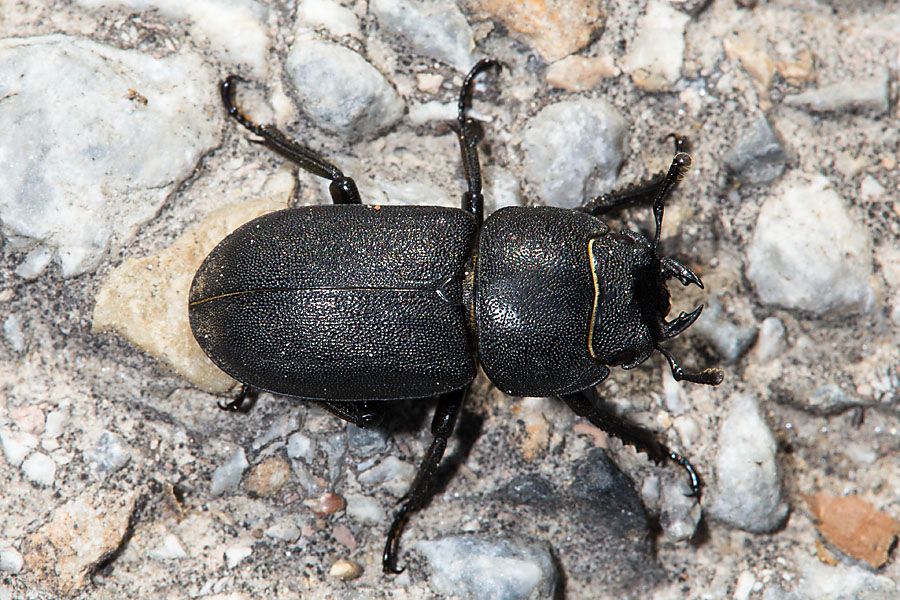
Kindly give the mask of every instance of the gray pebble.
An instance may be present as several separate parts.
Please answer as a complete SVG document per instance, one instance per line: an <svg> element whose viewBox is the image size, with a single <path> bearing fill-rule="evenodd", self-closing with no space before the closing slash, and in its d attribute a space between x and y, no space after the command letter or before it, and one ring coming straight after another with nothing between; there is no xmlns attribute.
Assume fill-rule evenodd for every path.
<svg viewBox="0 0 900 600"><path fill-rule="evenodd" d="M810 557L801 561L802 573L798 586L802 597L811 600L847 600L851 599L868 600L894 600L900 596L900 587L896 582L885 576L876 574L857 566L840 565L830 566Z"/></svg>
<svg viewBox="0 0 900 600"><path fill-rule="evenodd" d="M366 485L379 485L395 496L400 497L404 495L413 479L416 467L393 456L388 456L379 464L359 474L358 481Z"/></svg>
<svg viewBox="0 0 900 600"><path fill-rule="evenodd" d="M561 101L545 107L529 122L523 135L524 169L538 193L537 203L568 208L580 206L585 200L585 191L594 188L608 190L614 186L617 173L623 160L626 123L619 113L608 103L602 100ZM592 183L585 184L590 176Z"/></svg>
<svg viewBox="0 0 900 600"><path fill-rule="evenodd" d="M876 115L886 114L889 109L890 76L887 68L882 68L876 75L847 80L808 90L798 94L786 96L783 101L785 105L804 109L814 113L863 111Z"/></svg>
<svg viewBox="0 0 900 600"><path fill-rule="evenodd" d="M729 414L722 424L718 437L718 454L715 461L716 482L710 494L709 512L717 519L739 529L756 533L770 532L781 526L787 515L789 507L784 497L781 480L776 459L776 443L768 426L762 418L758 404L752 396L736 395L729 399Z"/></svg>
<svg viewBox="0 0 900 600"><path fill-rule="evenodd" d="M387 446L387 435L383 429L362 428L352 424L348 424L347 429L347 441L351 453L358 456L366 457L382 452Z"/></svg>
<svg viewBox="0 0 900 600"><path fill-rule="evenodd" d="M266 431L260 436L253 441L252 446L253 450L258 450L276 439L282 438L299 428L299 421L295 412L277 416Z"/></svg>
<svg viewBox="0 0 900 600"><path fill-rule="evenodd" d="M286 72L293 85L293 90L301 108L317 127L339 135L349 141L370 137L394 124L404 113L404 103L389 81L361 56L352 50L333 43L312 39L300 38L293 43L286 64Z"/></svg>
<svg viewBox="0 0 900 600"><path fill-rule="evenodd" d="M0 547L0 572L11 573L11 574L18 573L24 567L24 559L22 554L15 548L11 546Z"/></svg>
<svg viewBox="0 0 900 600"><path fill-rule="evenodd" d="M301 532L299 528L293 523L289 521L283 521L273 525L264 530L264 535L275 540L290 543L296 542L300 538Z"/></svg>
<svg viewBox="0 0 900 600"><path fill-rule="evenodd" d="M161 59L85 40L55 35L22 39L13 38L0 41L0 79L7 83L0 109L0 127L7 141L0 150L0 224L12 247L35 248L19 276L36 277L55 255L66 278L95 269L111 248L117 248L131 240L139 227L157 215L161 206L177 184L191 175L200 157L214 146L219 132L218 105L214 103L215 78L199 56L185 51Z"/></svg>
<svg viewBox="0 0 900 600"><path fill-rule="evenodd" d="M745 131L741 135L733 149L724 158L725 166L733 177L745 183L756 184L767 182L779 177L785 170L788 157L783 141L773 130L765 117L761 117Z"/></svg>
<svg viewBox="0 0 900 600"><path fill-rule="evenodd" d="M725 364L733 363L744 354L753 342L757 334L757 328L750 326L740 326L729 320L725 314L720 301L717 296L710 296L703 310L701 318L692 325L692 331L703 337L715 350Z"/></svg>
<svg viewBox="0 0 900 600"><path fill-rule="evenodd" d="M240 483L243 473L249 466L245 453L242 447L238 447L231 456L226 464L222 465L215 470L212 475L210 489L211 496L217 496L235 490Z"/></svg>
<svg viewBox="0 0 900 600"><path fill-rule="evenodd" d="M761 208L747 255L747 277L752 281L763 303L807 311L819 315L836 312L849 313L865 313L871 308L875 297L869 280L872 273L871 242L868 232L851 215L844 203L823 176L806 177L795 176L783 182L776 195L767 199Z"/></svg>
<svg viewBox="0 0 900 600"><path fill-rule="evenodd" d="M25 348L25 339L20 318L15 314L11 314L3 321L3 331L5 339L15 352L23 352Z"/></svg>
<svg viewBox="0 0 900 600"><path fill-rule="evenodd" d="M500 539L469 536L452 536L433 541L420 541L414 546L427 557L430 574L429 582L438 593L467 598L491 600L540 599L552 597L558 576L552 555L546 545L523 539Z"/></svg>
<svg viewBox="0 0 900 600"><path fill-rule="evenodd" d="M382 27L394 34L406 39L415 52L452 65L462 72L467 72L474 62L471 52L474 47L473 33L465 17L455 3L415 0L373 0L370 4L370 8Z"/></svg>
<svg viewBox="0 0 900 600"><path fill-rule="evenodd" d="M380 524L386 522L386 515L380 503L375 499L367 496L357 495L349 495L345 497L347 514L356 521L373 524Z"/></svg>
<svg viewBox="0 0 900 600"><path fill-rule="evenodd" d="M104 479L108 475L125 466L130 459L129 450L120 437L109 431L104 431L96 444L84 453L85 460L90 464L91 471L100 479Z"/></svg>
<svg viewBox="0 0 900 600"><path fill-rule="evenodd" d="M312 460L315 455L315 441L304 434L298 432L293 434L288 438L287 445L287 453L290 458L295 459L302 458L308 462Z"/></svg>

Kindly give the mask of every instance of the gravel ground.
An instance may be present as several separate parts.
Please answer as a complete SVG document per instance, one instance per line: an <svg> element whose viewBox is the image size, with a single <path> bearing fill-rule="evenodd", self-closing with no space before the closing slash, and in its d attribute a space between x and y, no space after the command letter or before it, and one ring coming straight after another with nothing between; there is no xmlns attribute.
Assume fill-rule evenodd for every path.
<svg viewBox="0 0 900 600"><path fill-rule="evenodd" d="M52 3L24 0L0 8L0 240L0 482L0 598L583 598L886 599L900 596L900 572L892 548L900 527L900 433L900 221L897 95L900 2L678 0L522 3L498 0L420 1L85 0ZM328 186L256 144L221 108L215 85L230 72L242 74L238 100L259 121L276 123L354 176L366 203L456 205L464 188L453 121L461 77L484 56L499 58L504 68L479 75L472 111L485 132L481 150L488 210L510 205L576 206L599 193L641 181L669 166L674 132L687 137L694 165L668 202L660 248L701 274L706 289L673 287L674 311L706 305L699 322L667 346L685 368L724 367L727 379L718 387L676 383L659 353L633 371L616 370L598 390L615 409L656 432L691 461L705 484L700 502L685 496L687 477L676 465L658 465L578 419L558 399L505 397L480 373L452 441L441 487L428 508L412 518L401 543L402 575L383 576L380 555L390 518L428 445L431 402L400 402L379 430L350 427L317 408L263 392L248 414L226 414L215 407L234 384L202 356L186 325L186 289L201 259L233 227L278 207L326 202ZM653 233L651 211L639 207L609 216L610 226Z"/></svg>

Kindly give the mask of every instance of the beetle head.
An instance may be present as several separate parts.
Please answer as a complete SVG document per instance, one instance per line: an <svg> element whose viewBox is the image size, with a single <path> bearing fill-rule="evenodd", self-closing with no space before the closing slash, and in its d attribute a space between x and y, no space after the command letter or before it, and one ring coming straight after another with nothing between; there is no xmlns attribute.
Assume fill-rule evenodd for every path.
<svg viewBox="0 0 900 600"><path fill-rule="evenodd" d="M667 320L671 305L667 282L674 277L685 286L693 284L703 288L702 281L693 271L672 258L657 256L663 213L663 201L668 192L683 176L690 165L690 156L679 151L658 191L653 207L656 231L652 242L639 233L627 231L595 238L588 243L595 294L589 342L591 355L604 364L633 368L643 362L657 349L668 359L674 379L713 385L720 384L725 375L720 369L707 369L699 373L686 373L660 343L680 334L696 321L702 310L702 305L689 313L681 312L675 319Z"/></svg>

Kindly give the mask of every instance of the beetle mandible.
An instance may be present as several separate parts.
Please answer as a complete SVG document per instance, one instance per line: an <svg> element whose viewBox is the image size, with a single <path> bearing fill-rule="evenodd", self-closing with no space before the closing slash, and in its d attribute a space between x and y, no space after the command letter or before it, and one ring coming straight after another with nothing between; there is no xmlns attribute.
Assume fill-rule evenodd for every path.
<svg viewBox="0 0 900 600"><path fill-rule="evenodd" d="M703 287L699 276L678 261L657 255L665 199L692 163L676 137L676 153L668 171L642 184L591 200L578 209L508 206L483 219L483 197L475 124L467 115L475 76L499 62L484 58L466 75L459 94L457 128L466 185L460 209L429 206L376 206L363 204L355 182L315 152L269 125L256 124L237 107L234 94L238 76L231 75L221 85L221 96L229 115L260 138L259 142L316 175L330 180L332 204L291 208L267 214L241 226L215 247L195 274L189 294L189 319L195 339L214 363L244 385L239 397L222 408L239 409L249 388L310 400L342 419L366 428L378 424L387 407L386 400L436 398L432 427L433 440L388 533L383 556L384 572L396 572L397 543L410 515L428 500L431 484L479 364L496 387L513 396L557 396L594 425L647 453L657 463L670 459L687 469L693 495L699 494L699 479L688 461L645 430L607 410L594 389L616 365L629 370L645 361L655 349L665 355L675 379L717 386L724 377L720 369L687 374L659 343L679 335L698 318L703 306L667 321L671 303L666 283L670 278ZM597 214L651 197L656 230L652 241L633 231L611 232Z"/></svg>

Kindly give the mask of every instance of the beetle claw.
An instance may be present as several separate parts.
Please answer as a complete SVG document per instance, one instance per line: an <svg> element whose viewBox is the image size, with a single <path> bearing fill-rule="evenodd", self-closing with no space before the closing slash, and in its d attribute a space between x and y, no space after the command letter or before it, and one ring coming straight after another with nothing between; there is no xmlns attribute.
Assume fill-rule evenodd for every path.
<svg viewBox="0 0 900 600"><path fill-rule="evenodd" d="M664 321L661 336L662 339L669 339L680 334L693 324L700 315L704 305L700 305L695 310L690 313L681 312L678 317L671 321Z"/></svg>
<svg viewBox="0 0 900 600"><path fill-rule="evenodd" d="M661 259L660 274L661 278L665 281L673 277L677 278L683 286L693 284L703 289L703 284L699 276L690 269L679 262L671 258L666 257Z"/></svg>

